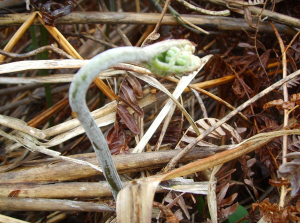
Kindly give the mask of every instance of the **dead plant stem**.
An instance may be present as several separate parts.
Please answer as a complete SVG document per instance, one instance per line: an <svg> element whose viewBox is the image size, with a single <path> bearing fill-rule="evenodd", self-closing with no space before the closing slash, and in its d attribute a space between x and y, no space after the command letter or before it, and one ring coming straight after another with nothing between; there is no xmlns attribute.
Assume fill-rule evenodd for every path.
<svg viewBox="0 0 300 223"><path fill-rule="evenodd" d="M157 33L162 22L163 18L166 13L166 11L170 2L170 0L166 0L164 7L161 13L160 12L160 16L158 22L157 22L155 27L153 31L149 34L143 42L141 46L142 46L142 47L146 45L152 41L157 39L156 37L155 39L155 34Z"/></svg>
<svg viewBox="0 0 300 223"><path fill-rule="evenodd" d="M235 6L241 8L239 9L243 9L243 7L248 7L251 13L256 14L256 15L261 13L262 11L262 16L266 17L269 19L267 20L278 22L287 25L287 26L300 28L300 20L296 18L279 13L268 10L263 10L263 13L261 8L254 6L246 6L235 4ZM220 5L226 6L230 6L231 5L227 5L227 1L223 0L205 0L205 1Z"/></svg>
<svg viewBox="0 0 300 223"><path fill-rule="evenodd" d="M194 88L190 88L191 92L194 94L197 99L203 114L203 115L204 118L208 118L208 115L204 104L202 99L201 98L199 94Z"/></svg>
<svg viewBox="0 0 300 223"><path fill-rule="evenodd" d="M62 50L52 45L47 45L49 46L44 46L37 49L29 52L27 53L19 54L7 52L3 50L0 49L0 54L10 57L15 58L25 58L29 57L34 56L42 52L50 50L54 52L58 53L58 54L70 59L74 59L75 58L71 56L66 53Z"/></svg>
<svg viewBox="0 0 300 223"><path fill-rule="evenodd" d="M70 14L57 20L56 24L73 24L96 23L123 24L138 24L151 25L156 24L158 20L160 15L157 13L142 13L120 12L117 13L113 12L74 12ZM245 30L249 32L254 32L255 30L243 19L233 18L227 17L205 16L207 15L198 16L185 14L181 14L182 18L196 25L198 25L204 28L211 28L221 30L229 30L240 31ZM6 14L6 16L1 18L0 22L0 26L9 25L14 25L21 24L30 16L27 14ZM172 15L166 14L162 21L162 25L178 25L178 22L174 19ZM280 33L285 34L295 34L296 32L291 28L289 28L280 24L276 24L276 27ZM259 28L259 32L266 33L274 33L271 26L266 22L261 23ZM36 25L40 23L34 23Z"/></svg>
<svg viewBox="0 0 300 223"><path fill-rule="evenodd" d="M67 32L69 33L63 33L64 35L69 36L75 36L77 37L89 39L101 44L102 44L110 48L113 48L118 47L117 45L113 44L110 43L95 37L89 34L77 33L73 33Z"/></svg>
<svg viewBox="0 0 300 223"><path fill-rule="evenodd" d="M296 35L295 34L293 38L285 49L285 53L287 51L297 38L299 36L300 32L299 30Z"/></svg>
<svg viewBox="0 0 300 223"><path fill-rule="evenodd" d="M286 52L283 41L280 36L276 28L273 23L270 22L270 23L273 28L279 43L280 48L282 55L282 74L283 78L286 78L287 74L287 69ZM282 164L285 164L287 160L285 157L287 154L287 145L288 137L286 134L284 137L283 135L282 150ZM282 185L281 188L280 198L279 205L282 209L284 207L286 194L287 193L286 189L287 189L285 185ZM287 85L285 82L283 85L283 92L284 102L288 102L288 92ZM284 119L283 128L287 127L289 118L288 109L284 109Z"/></svg>
<svg viewBox="0 0 300 223"><path fill-rule="evenodd" d="M195 6L189 3L184 0L178 0L176 1L182 4L187 8L204 14L218 16L228 16L230 15L230 11L228 10L216 11L208 10L198 7Z"/></svg>

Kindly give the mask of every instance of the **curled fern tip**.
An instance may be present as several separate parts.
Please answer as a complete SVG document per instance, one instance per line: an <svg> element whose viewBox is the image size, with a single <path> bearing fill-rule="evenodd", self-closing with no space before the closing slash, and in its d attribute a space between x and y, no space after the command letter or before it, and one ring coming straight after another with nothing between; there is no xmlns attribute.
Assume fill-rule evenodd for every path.
<svg viewBox="0 0 300 223"><path fill-rule="evenodd" d="M186 45L182 47L178 47L176 46L170 47L170 49L164 52L159 54L146 64L149 69L156 74L160 76L164 76L173 75L173 74L182 76L186 73L192 72L200 67L202 63L200 58L194 55L193 55L195 48L195 47L190 45Z"/></svg>

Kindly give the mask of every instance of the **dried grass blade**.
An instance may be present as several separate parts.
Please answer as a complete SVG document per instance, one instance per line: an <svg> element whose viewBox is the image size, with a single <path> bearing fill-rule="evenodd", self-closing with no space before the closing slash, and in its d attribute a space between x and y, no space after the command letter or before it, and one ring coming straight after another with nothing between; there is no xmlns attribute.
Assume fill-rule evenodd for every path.
<svg viewBox="0 0 300 223"><path fill-rule="evenodd" d="M40 83L71 83L74 77L74 74L54 74L56 75L52 75L33 77L0 77L0 84L21 84ZM111 70L107 70L107 71L100 73L98 77L101 78L106 78L118 75L125 75L126 73L125 71L117 70L118 71Z"/></svg>
<svg viewBox="0 0 300 223"><path fill-rule="evenodd" d="M60 152L58 152L48 149L44 146L37 144L41 144L34 138L29 135L27 135L24 133L15 131L16 135L12 135L8 134L1 130L0 131L0 135L9 139L13 141L17 142L17 144L21 145L26 148L33 152L39 152L47 155L65 160L83 165L87 165L101 172L102 172L102 169L95 165L88 162L71 158L62 156Z"/></svg>
<svg viewBox="0 0 300 223"><path fill-rule="evenodd" d="M171 180L168 180L168 185L165 185L161 184L160 187L167 190L172 191L187 193L198 194L207 195L209 185L207 181L198 182L194 182L194 180L192 179L185 179L181 177L180 178L176 178Z"/></svg>
<svg viewBox="0 0 300 223"><path fill-rule="evenodd" d="M44 143L37 141L35 142L39 145L47 147L50 147L58 145L83 133L84 133L84 129L80 125L78 119L74 119L44 130L38 130L43 132L46 136L46 138L53 136L55 136L50 140ZM100 127L106 126L113 123L115 119L115 111L116 102L112 102L108 105L91 113L95 117L97 125ZM141 107L154 103L156 100L156 96L150 95L138 101ZM21 146L19 143L13 145L7 146L6 150L11 151ZM133 114L133 110L130 109L129 112Z"/></svg>
<svg viewBox="0 0 300 223"><path fill-rule="evenodd" d="M41 130L28 126L27 123L19 119L7 116L1 115L0 116L0 124L11 128L28 134L39 139L45 139L46 136Z"/></svg>
<svg viewBox="0 0 300 223"><path fill-rule="evenodd" d="M151 222L152 212L152 203L156 189L162 179L161 175L160 177L154 177L141 180L137 180L126 186L118 193L116 208L117 212L117 219L119 223L147 222Z"/></svg>
<svg viewBox="0 0 300 223"><path fill-rule="evenodd" d="M56 27L47 25L44 22L42 18L42 16L38 11L38 15L40 15L37 17L38 19L48 31L56 40L64 49L67 53L71 55L72 57L80 59L83 59L73 47L68 41L59 31Z"/></svg>
<svg viewBox="0 0 300 223"><path fill-rule="evenodd" d="M173 104L169 112L168 112L166 117L165 118L161 131L161 133L157 142L153 150L158 151L163 140L163 138L165 134L171 119L173 115L176 108L176 106L177 105Z"/></svg>
<svg viewBox="0 0 300 223"><path fill-rule="evenodd" d="M34 69L52 69L73 68L80 68L89 62L89 60L69 59L65 59L67 60L40 60L22 61L14 62L6 64L0 65L0 74L15 72Z"/></svg>
<svg viewBox="0 0 300 223"><path fill-rule="evenodd" d="M40 83L68 83L72 82L74 75L72 74L63 74L61 75L49 75L45 77L44 76L34 77L0 77L0 84L21 84Z"/></svg>
<svg viewBox="0 0 300 223"><path fill-rule="evenodd" d="M216 190L216 186L215 175L221 167L223 165L219 165L214 167L212 172L210 176L208 190L207 198L208 206L211 218L211 220L213 223L217 223L218 222L218 218L217 214L218 212L217 205Z"/></svg>
<svg viewBox="0 0 300 223"><path fill-rule="evenodd" d="M77 118L70 120L57 125L41 131L47 136L45 137L51 137L56 135L61 134L79 126L80 126L80 124ZM103 117L114 112L116 108L116 101L113 101L98 109L91 112L92 116L96 119Z"/></svg>
<svg viewBox="0 0 300 223"><path fill-rule="evenodd" d="M10 217L0 214L0 222L13 223L30 223L27 221L25 221Z"/></svg>

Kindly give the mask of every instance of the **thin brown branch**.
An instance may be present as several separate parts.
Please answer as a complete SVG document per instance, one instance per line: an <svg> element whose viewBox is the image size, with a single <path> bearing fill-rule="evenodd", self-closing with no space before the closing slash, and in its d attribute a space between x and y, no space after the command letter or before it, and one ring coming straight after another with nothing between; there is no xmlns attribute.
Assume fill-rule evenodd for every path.
<svg viewBox="0 0 300 223"><path fill-rule="evenodd" d="M197 99L203 114L203 115L204 118L208 118L208 115L204 104L202 99L201 98L199 94L195 89L191 88L190 89Z"/></svg>
<svg viewBox="0 0 300 223"><path fill-rule="evenodd" d="M144 46L148 44L148 43L152 43L150 42L159 38L159 32L158 34L159 26L160 28L164 15L165 17L166 11L170 3L170 0L166 0L164 7L161 13L160 12L160 16L158 22L157 22L155 27L153 31L149 34L143 42L141 46Z"/></svg>
<svg viewBox="0 0 300 223"><path fill-rule="evenodd" d="M60 55L70 59L74 59L75 58L71 56L62 50L52 45L47 45L49 46L44 46L37 49L29 52L27 53L19 54L7 52L3 50L0 49L0 54L13 58L26 58L37 55L38 54L47 51L52 51Z"/></svg>
<svg viewBox="0 0 300 223"><path fill-rule="evenodd" d="M45 97L45 92L43 91L44 92L39 92L35 94L34 94L30 97L25 98L16 102L4 105L0 107L0 112L3 112L7 110L15 108L21 105L29 103L35 100L41 99L41 98ZM69 85L62 85L64 86L59 86L53 89L52 90L52 94L55 94L59 92L66 91L69 87Z"/></svg>
<svg viewBox="0 0 300 223"><path fill-rule="evenodd" d="M119 35L127 47L128 46L132 46L131 42L130 41L123 31L117 26L115 28L116 31Z"/></svg>
<svg viewBox="0 0 300 223"><path fill-rule="evenodd" d="M125 45L129 46L133 46L132 45L130 41L125 34L118 26L117 24L114 28L125 44ZM101 6L103 11L108 12L109 12L108 8L106 6L103 2L101 2Z"/></svg>
<svg viewBox="0 0 300 223"><path fill-rule="evenodd" d="M184 0L177 0L178 2L182 4L187 8L204 14L218 16L228 16L230 15L230 11L229 10L215 11L208 10L198 7L195 6L189 3Z"/></svg>
<svg viewBox="0 0 300 223"><path fill-rule="evenodd" d="M45 85L38 83L31 83L33 84L29 84L18 86L2 89L0 91L0 96L2 96L16 93L28 90L39 88Z"/></svg>
<svg viewBox="0 0 300 223"><path fill-rule="evenodd" d="M67 36L72 36L76 37L89 39L101 44L102 44L108 47L113 48L118 47L117 45L109 43L103 40L99 39L96 38L89 34L77 33L62 33Z"/></svg>

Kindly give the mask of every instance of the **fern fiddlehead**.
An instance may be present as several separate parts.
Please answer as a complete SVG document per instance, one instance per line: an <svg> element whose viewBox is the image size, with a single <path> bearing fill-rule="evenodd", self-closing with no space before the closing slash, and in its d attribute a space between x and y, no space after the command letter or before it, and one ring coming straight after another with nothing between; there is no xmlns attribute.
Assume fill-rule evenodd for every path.
<svg viewBox="0 0 300 223"><path fill-rule="evenodd" d="M193 55L194 50L195 48L192 43L186 40L167 40L143 48L133 47L121 47L108 50L92 58L89 63L80 69L75 76L71 84L69 92L69 99L71 108L76 114L78 119L85 130L87 135L90 140L102 169L104 175L110 186L113 195L116 200L118 191L122 189L122 184L113 162L105 137L91 115L86 104L85 96L89 86L98 74L112 66L118 63L135 62L141 62L147 66L152 72L160 76L165 76L173 74L180 75L194 71L201 66L201 59Z"/></svg>

